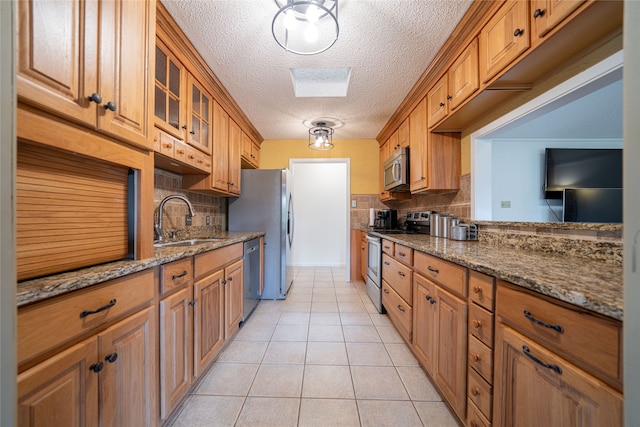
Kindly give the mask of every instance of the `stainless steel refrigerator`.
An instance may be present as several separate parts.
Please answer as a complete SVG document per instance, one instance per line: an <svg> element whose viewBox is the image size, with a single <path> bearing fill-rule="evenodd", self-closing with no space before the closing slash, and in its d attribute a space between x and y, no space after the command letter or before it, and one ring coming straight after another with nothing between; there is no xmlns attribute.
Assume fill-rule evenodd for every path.
<svg viewBox="0 0 640 427"><path fill-rule="evenodd" d="M263 299L285 299L288 291L293 282L293 269L290 264L294 227L293 199L291 192L291 174L287 169L277 170L243 169L241 173L241 197L229 199L228 214L228 231L265 231L264 262L264 289L259 298Z"/></svg>

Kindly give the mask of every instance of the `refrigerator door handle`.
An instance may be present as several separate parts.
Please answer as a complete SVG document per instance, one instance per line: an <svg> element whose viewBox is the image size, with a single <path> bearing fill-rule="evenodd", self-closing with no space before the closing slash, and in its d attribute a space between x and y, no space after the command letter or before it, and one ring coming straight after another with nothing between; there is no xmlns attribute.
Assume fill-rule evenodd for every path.
<svg viewBox="0 0 640 427"><path fill-rule="evenodd" d="M287 229L288 238L289 242L289 247L291 247L293 238L294 228L294 217L293 204L292 195L293 194L289 193L289 198L288 202L289 206L288 210Z"/></svg>

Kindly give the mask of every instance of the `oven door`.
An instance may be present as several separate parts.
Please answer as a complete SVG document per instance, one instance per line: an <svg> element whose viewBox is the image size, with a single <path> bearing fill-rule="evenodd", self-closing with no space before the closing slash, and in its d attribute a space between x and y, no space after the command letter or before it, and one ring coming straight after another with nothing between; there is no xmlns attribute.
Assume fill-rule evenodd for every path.
<svg viewBox="0 0 640 427"><path fill-rule="evenodd" d="M381 238L366 235L367 243L367 275L373 282L377 287L381 287Z"/></svg>

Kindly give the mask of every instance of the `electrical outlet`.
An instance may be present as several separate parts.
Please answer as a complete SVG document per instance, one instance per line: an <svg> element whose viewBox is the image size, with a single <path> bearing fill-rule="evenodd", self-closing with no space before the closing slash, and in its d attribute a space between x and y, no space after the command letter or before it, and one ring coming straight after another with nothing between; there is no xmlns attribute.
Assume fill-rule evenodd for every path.
<svg viewBox="0 0 640 427"><path fill-rule="evenodd" d="M210 225L211 221L211 219L209 215L208 214L205 218L206 222L206 225Z"/></svg>
<svg viewBox="0 0 640 427"><path fill-rule="evenodd" d="M185 217L185 225L187 226L191 226L192 224L192 217L188 214L186 214Z"/></svg>
<svg viewBox="0 0 640 427"><path fill-rule="evenodd" d="M500 202L501 204L501 208L511 208L511 201L502 201Z"/></svg>
<svg viewBox="0 0 640 427"><path fill-rule="evenodd" d="M352 208L356 208L357 206L357 202L356 200L352 200L351 206Z"/></svg>

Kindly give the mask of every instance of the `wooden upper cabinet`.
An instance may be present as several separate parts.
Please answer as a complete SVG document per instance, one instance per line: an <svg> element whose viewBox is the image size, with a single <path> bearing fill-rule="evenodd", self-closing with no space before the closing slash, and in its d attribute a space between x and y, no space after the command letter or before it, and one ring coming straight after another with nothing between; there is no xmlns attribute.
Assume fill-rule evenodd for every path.
<svg viewBox="0 0 640 427"><path fill-rule="evenodd" d="M448 81L446 73L445 75L441 77L431 90L428 92L427 97L428 113L427 117L428 123L428 128L432 127L448 115L449 111L448 105L450 97L448 94Z"/></svg>
<svg viewBox="0 0 640 427"><path fill-rule="evenodd" d="M409 118L406 118L397 130L399 147L406 148L410 147L410 137Z"/></svg>
<svg viewBox="0 0 640 427"><path fill-rule="evenodd" d="M410 188L411 192L417 191L427 187L427 175L426 171L427 157L427 139L428 135L427 124L427 100L425 97L411 113L409 117L410 129Z"/></svg>
<svg viewBox="0 0 640 427"><path fill-rule="evenodd" d="M229 126L229 143L228 170L228 190L231 195L240 195L241 182L241 158L242 132L239 126L230 118L228 122Z"/></svg>
<svg viewBox="0 0 640 427"><path fill-rule="evenodd" d="M388 148L389 152L387 157L391 155L394 152L400 147L399 140L399 132L397 129L391 136L388 141Z"/></svg>
<svg viewBox="0 0 640 427"><path fill-rule="evenodd" d="M448 70L448 91L449 111L454 110L472 94L479 89L479 75L478 52L478 40L476 37L458 57Z"/></svg>
<svg viewBox="0 0 640 427"><path fill-rule="evenodd" d="M211 155L212 125L212 98L190 73L188 76L188 89L189 111L186 128L188 143L206 153Z"/></svg>
<svg viewBox="0 0 640 427"><path fill-rule="evenodd" d="M185 80L186 72L183 66L177 58L175 58L166 45L159 39L157 39L155 53L155 93L154 108L155 126L161 129L175 137L182 140L184 137L184 130L186 126L185 112L186 87Z"/></svg>
<svg viewBox="0 0 640 427"><path fill-rule="evenodd" d="M479 50L480 74L482 83L488 82L506 68L522 53L530 47L528 2L517 0L508 0L483 28L480 33L479 44Z"/></svg>
<svg viewBox="0 0 640 427"><path fill-rule="evenodd" d="M381 201L390 200L390 192L384 189L384 164L385 160L389 157L389 148L390 140L388 140L380 146L379 153L379 172L380 170L379 179L379 189L380 191L379 198Z"/></svg>
<svg viewBox="0 0 640 427"><path fill-rule="evenodd" d="M542 38L557 25L566 18L586 0L533 0L530 13L532 19L533 35L538 38Z"/></svg>
<svg viewBox="0 0 640 427"><path fill-rule="evenodd" d="M153 54L156 6L154 1L130 1L88 2L71 0L55 2L38 0L18 1L18 36L17 93L20 101L34 105L60 117L84 124L139 147L152 149L150 110L151 106L151 83L146 74L154 69L154 63L148 63Z"/></svg>
<svg viewBox="0 0 640 427"><path fill-rule="evenodd" d="M247 163L249 167L258 168L260 159L260 149L259 145L250 138L246 133L242 132L242 142L241 159Z"/></svg>
<svg viewBox="0 0 640 427"><path fill-rule="evenodd" d="M218 190L226 193L229 189L228 168L229 160L229 115L218 103L214 101L213 112L213 122L214 130L212 150L213 163L212 166L212 186L214 190Z"/></svg>

